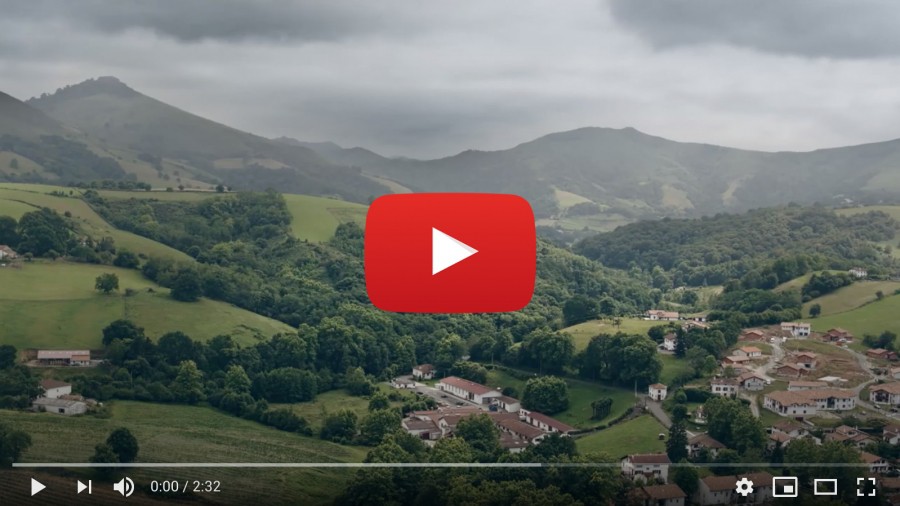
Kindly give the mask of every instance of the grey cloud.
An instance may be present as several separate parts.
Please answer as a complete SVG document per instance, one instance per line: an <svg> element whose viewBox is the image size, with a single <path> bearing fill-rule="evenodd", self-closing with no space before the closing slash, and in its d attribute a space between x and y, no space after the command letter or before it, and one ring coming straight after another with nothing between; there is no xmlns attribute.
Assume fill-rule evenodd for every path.
<svg viewBox="0 0 900 506"><path fill-rule="evenodd" d="M10 19L46 20L53 19L90 29L113 33L123 32L132 29L143 29L184 42L197 42L205 40L239 41L243 40L308 41L334 41L356 36L373 34L390 30L395 33L414 28L414 23L405 24L402 17L379 6L380 2L359 1L339 2L324 0L188 0L168 1L120 0L29 0L4 7L4 16Z"/></svg>
<svg viewBox="0 0 900 506"><path fill-rule="evenodd" d="M846 59L900 56L900 31L897 27L900 16L900 3L893 0L766 0L740 1L712 0L610 0L611 13L618 22L634 31L656 48L666 48L691 45L712 44L727 44L773 53Z"/></svg>

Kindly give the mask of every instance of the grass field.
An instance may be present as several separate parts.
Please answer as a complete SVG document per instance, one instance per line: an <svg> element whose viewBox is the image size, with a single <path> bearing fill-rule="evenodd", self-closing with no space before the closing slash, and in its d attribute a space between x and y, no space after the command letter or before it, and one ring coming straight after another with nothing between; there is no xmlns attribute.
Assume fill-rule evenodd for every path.
<svg viewBox="0 0 900 506"><path fill-rule="evenodd" d="M95 445L103 441L114 427L127 427L136 437L140 446L138 462L361 462L365 454L365 449L342 446L273 429L207 408L121 401L111 403L112 417L105 419L88 416L65 417L52 414L0 411L0 421L29 433L34 443L22 457L22 462L87 462ZM341 490L345 482L356 472L351 470L301 469L192 469L176 469L168 476L159 470L129 470L129 475L136 483L146 484L149 479L219 480L231 503L275 504L275 500L266 494L288 493L297 498L294 504L324 504ZM91 477L85 469L83 476Z"/></svg>
<svg viewBox="0 0 900 506"><path fill-rule="evenodd" d="M570 406L567 410L557 414L552 417L577 428L590 428L610 419L618 417L632 407L635 399L633 391L621 388L608 386L597 383L566 378L569 389ZM494 369L489 371L487 385L493 387L512 387L516 389L518 398L524 393L525 381L515 378L501 370ZM591 420L592 412L591 403L605 397L613 398L613 405L610 413L605 420Z"/></svg>
<svg viewBox="0 0 900 506"><path fill-rule="evenodd" d="M826 271L817 271L808 273L781 284L774 288L773 291L778 292L783 292L789 290L794 290L798 292L802 289L802 286L808 283L813 274L817 274L827 272L834 274L843 271L831 270Z"/></svg>
<svg viewBox="0 0 900 506"><path fill-rule="evenodd" d="M209 198L235 195L232 193L220 193L209 191L175 191L171 192L154 190L149 192L143 191L98 190L98 192L103 198L110 199L153 199L163 201L201 201Z"/></svg>
<svg viewBox="0 0 900 506"><path fill-rule="evenodd" d="M353 396L343 390L333 390L317 395L316 401L286 405L275 405L271 407L289 407L298 415L307 419L315 431L321 428L327 415L346 409L355 412L360 420L368 413L369 398ZM379 384L378 388L385 393L398 392L411 399L415 397L412 393L395 390L386 384ZM391 401L392 407L401 407L403 402Z"/></svg>
<svg viewBox="0 0 900 506"><path fill-rule="evenodd" d="M614 326L612 321L608 320L594 320L571 326L562 330L572 335L574 340L576 352L586 348L591 338L600 334L614 334L618 332L622 332L630 334L646 334L648 330L654 326L664 324L667 322L652 321L634 318L623 318L619 327Z"/></svg>
<svg viewBox="0 0 900 506"><path fill-rule="evenodd" d="M360 204L333 199L302 195L293 195L285 194L284 197L292 217L292 234L298 238L316 242L324 242L333 237L335 230L339 224L352 221L364 226L367 207Z"/></svg>
<svg viewBox="0 0 900 506"><path fill-rule="evenodd" d="M581 454L603 452L615 458L620 458L630 454L665 452L665 441L658 440L658 434L668 432L656 419L649 415L644 415L639 417L598 432L576 439L576 446Z"/></svg>
<svg viewBox="0 0 900 506"><path fill-rule="evenodd" d="M887 330L900 334L900 320L897 316L900 312L900 296L887 296L882 301L875 301L853 310L809 320L812 325L813 330L823 332L836 327L842 327L854 334L860 340L864 334L877 335Z"/></svg>
<svg viewBox="0 0 900 506"><path fill-rule="evenodd" d="M840 215L848 216L870 212L874 211L878 211L886 213L896 220L900 221L900 206L882 205L875 205L873 206L869 206L853 208L840 209L835 212Z"/></svg>
<svg viewBox="0 0 900 506"><path fill-rule="evenodd" d="M128 318L145 328L149 337L156 338L169 331L181 330L195 339L206 340L220 334L230 334L243 343L256 342L256 336L268 337L277 332L291 332L292 327L222 302L203 299L195 303L181 303L170 298L167 290L144 279L138 271L96 265L59 262L35 262L16 268L0 268L0 285L6 289L0 292L0 343L14 345L19 348L99 348L103 328L115 319ZM100 294L93 289L95 277L104 272L113 272L119 277L120 293L130 288L139 292L132 296ZM155 293L147 293L149 287Z"/></svg>
<svg viewBox="0 0 900 506"><path fill-rule="evenodd" d="M826 316L852 310L877 300L876 292L881 291L886 297L894 294L895 290L900 289L900 282L894 281L859 281L806 303L803 306L803 313L805 317L809 317L809 308L814 304L820 304L822 309L822 316Z"/></svg>
<svg viewBox="0 0 900 506"><path fill-rule="evenodd" d="M691 366L686 360L677 358L673 355L660 353L659 356L663 364L663 369L660 378L660 382L667 385L671 385L674 379L692 370Z"/></svg>
<svg viewBox="0 0 900 506"><path fill-rule="evenodd" d="M127 249L135 253L187 261L192 260L189 256L165 245L137 235L114 228L89 207L87 203L76 196L70 197L60 197L46 194L51 191L62 191L67 194L71 189L63 187L5 183L0 183L0 214L6 214L18 219L26 212L43 207L48 207L62 214L68 212L87 234L97 239L107 236L113 237L117 248Z"/></svg>

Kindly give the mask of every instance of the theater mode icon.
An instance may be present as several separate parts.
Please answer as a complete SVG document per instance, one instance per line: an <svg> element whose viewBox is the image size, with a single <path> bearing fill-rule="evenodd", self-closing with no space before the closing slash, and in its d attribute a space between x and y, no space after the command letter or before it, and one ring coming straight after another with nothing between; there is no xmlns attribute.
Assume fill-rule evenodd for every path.
<svg viewBox="0 0 900 506"><path fill-rule="evenodd" d="M773 491L772 496L778 498L793 498L798 497L799 493L798 481L798 477L773 477L772 486Z"/></svg>
<svg viewBox="0 0 900 506"><path fill-rule="evenodd" d="M515 195L471 193L389 194L374 200L367 213L364 248L366 289L374 306L386 311L422 313L472 313L517 311L529 303L534 289L536 262L536 241L534 215L528 201Z"/></svg>

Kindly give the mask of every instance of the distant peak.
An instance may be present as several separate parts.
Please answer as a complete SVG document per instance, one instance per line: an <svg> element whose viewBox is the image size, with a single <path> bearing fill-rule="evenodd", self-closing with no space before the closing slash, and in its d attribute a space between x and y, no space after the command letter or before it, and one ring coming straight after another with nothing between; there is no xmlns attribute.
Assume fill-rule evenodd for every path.
<svg viewBox="0 0 900 506"><path fill-rule="evenodd" d="M86 80L74 85L69 85L56 90L56 92L50 95L44 94L38 99L31 100L62 99L78 98L102 94L123 97L133 97L141 95L138 92L129 87L119 79L113 76L102 76Z"/></svg>

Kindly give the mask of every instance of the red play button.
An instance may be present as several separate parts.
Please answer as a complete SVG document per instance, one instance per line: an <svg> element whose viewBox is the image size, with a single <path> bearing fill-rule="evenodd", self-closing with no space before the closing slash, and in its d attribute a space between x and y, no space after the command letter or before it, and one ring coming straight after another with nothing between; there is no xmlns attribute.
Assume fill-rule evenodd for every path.
<svg viewBox="0 0 900 506"><path fill-rule="evenodd" d="M524 307L531 300L535 278L535 230L533 213L527 201L514 195L463 193L387 195L379 198L370 206L367 216L365 242L365 267L367 290L373 304L383 310L401 312L443 312L447 313L515 311Z"/></svg>

